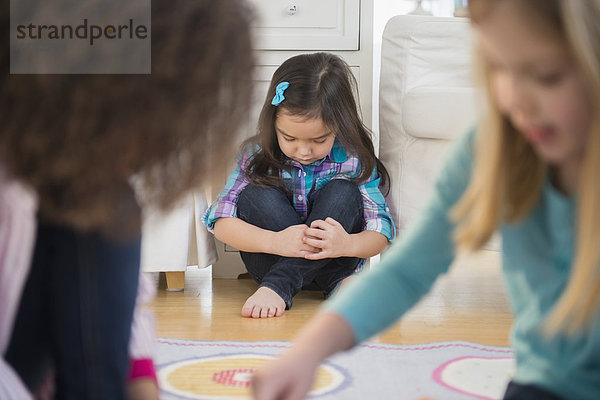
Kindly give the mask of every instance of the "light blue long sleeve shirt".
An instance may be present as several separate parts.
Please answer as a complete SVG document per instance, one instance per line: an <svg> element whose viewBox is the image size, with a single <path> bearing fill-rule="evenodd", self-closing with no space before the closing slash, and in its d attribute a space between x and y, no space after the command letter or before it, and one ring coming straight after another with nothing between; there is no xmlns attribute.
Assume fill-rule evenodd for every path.
<svg viewBox="0 0 600 400"><path fill-rule="evenodd" d="M541 333L540 327L567 284L574 253L576 200L560 193L547 180L539 201L530 214L519 223L501 225L503 274L514 318L511 336L517 366L513 381L523 384L535 384L567 399L600 399L600 311L594 321L590 331L570 337L560 336L549 338ZM388 327L415 304L430 288L438 276L447 271L455 256L452 235L454 226L447 213L462 195L469 182L472 166L474 133L469 133L456 143L436 183L434 193L425 209L403 237L397 240L384 255L380 264L352 282L324 305L324 310L339 314L351 325L356 339L360 342Z"/></svg>

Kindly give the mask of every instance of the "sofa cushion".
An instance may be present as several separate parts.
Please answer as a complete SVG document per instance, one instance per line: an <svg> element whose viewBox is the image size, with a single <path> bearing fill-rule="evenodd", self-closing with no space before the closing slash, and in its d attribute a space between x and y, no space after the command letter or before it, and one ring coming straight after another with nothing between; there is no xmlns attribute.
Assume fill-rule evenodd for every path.
<svg viewBox="0 0 600 400"><path fill-rule="evenodd" d="M431 192L434 180L441 166L450 142L475 123L478 107L473 80L472 61L472 34L468 20L463 18L448 18L404 15L392 18L387 24L383 34L380 91L380 157L389 171L392 181L388 201L400 234L423 206Z"/></svg>
<svg viewBox="0 0 600 400"><path fill-rule="evenodd" d="M451 140L456 137L456 132L466 131L473 122L473 111L475 107L474 97L475 97L474 89L470 88L440 87L417 87L407 92L404 97L401 109L402 118L398 121L407 135L423 139L438 139Z"/></svg>

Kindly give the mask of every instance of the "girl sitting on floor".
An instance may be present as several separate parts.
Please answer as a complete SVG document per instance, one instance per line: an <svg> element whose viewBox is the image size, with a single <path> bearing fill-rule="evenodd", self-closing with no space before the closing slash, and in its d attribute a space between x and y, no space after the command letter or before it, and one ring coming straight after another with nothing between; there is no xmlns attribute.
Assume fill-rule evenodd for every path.
<svg viewBox="0 0 600 400"><path fill-rule="evenodd" d="M363 265L364 259L380 253L395 236L395 228L388 207L380 189L389 179L386 169L375 155L370 133L361 121L354 95L356 83L348 65L337 56L326 53L298 55L285 61L275 72L259 118L258 133L246 142L238 161L223 190L205 214L205 223L218 239L238 249L249 273L260 285L257 291L247 300L242 309L242 316L257 318L279 316L292 305L292 299L302 288L311 287L322 290L327 298L347 278Z"/></svg>

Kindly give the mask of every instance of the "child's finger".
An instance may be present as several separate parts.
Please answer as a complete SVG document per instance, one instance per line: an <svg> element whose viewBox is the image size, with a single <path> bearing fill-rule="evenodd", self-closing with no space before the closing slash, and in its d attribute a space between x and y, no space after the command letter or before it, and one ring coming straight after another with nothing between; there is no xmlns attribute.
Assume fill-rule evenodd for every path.
<svg viewBox="0 0 600 400"><path fill-rule="evenodd" d="M278 381L274 386L273 382L269 382L268 376L262 371L260 371L260 375L257 373L255 373L252 379L253 399L276 399L276 390L279 390L277 386Z"/></svg>
<svg viewBox="0 0 600 400"><path fill-rule="evenodd" d="M303 240L305 244L316 248L320 250L327 246L327 242L325 240L306 237Z"/></svg>
<svg viewBox="0 0 600 400"><path fill-rule="evenodd" d="M313 228L326 229L330 227L330 224L323 220L315 220L311 223L310 228Z"/></svg>
<svg viewBox="0 0 600 400"><path fill-rule="evenodd" d="M304 257L310 259L319 259L326 258L323 253L327 250L326 249L318 247L314 247L310 246L315 250L310 252L305 252Z"/></svg>
<svg viewBox="0 0 600 400"><path fill-rule="evenodd" d="M301 249L302 252L311 253L316 253L321 251L321 248L313 246L309 244L305 244Z"/></svg>
<svg viewBox="0 0 600 400"><path fill-rule="evenodd" d="M323 239L326 235L326 233L324 230L320 229L311 228L307 228L305 232L305 237L310 237Z"/></svg>
<svg viewBox="0 0 600 400"><path fill-rule="evenodd" d="M326 252L322 251L315 253L309 253L305 254L304 258L310 260L318 260L326 258L328 258L328 256Z"/></svg>
<svg viewBox="0 0 600 400"><path fill-rule="evenodd" d="M342 227L342 225L336 220L330 217L327 217L325 221L327 223L331 225L338 226L338 227Z"/></svg>

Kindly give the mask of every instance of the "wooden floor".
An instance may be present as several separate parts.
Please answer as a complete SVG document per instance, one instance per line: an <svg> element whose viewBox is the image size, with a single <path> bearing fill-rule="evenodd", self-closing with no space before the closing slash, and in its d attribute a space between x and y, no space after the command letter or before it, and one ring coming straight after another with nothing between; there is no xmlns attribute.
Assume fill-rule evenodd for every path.
<svg viewBox="0 0 600 400"><path fill-rule="evenodd" d="M450 273L438 281L430 294L399 322L385 332L369 340L385 343L402 344L426 343L455 340L463 340L487 345L508 346L509 331L512 319L505 297L497 252L485 251L459 260L451 269ZM185 279L185 290L181 292L166 292L164 278L158 281L159 288L156 298L151 305L156 315L158 337L203 340L235 340L248 341L271 340L291 340L297 330L309 320L323 300L320 292L302 292L295 297L293 308L285 312L282 317L256 320L241 317L240 312L244 301L256 290L257 285L253 280L213 279L209 270L188 269Z"/></svg>

